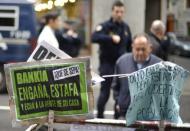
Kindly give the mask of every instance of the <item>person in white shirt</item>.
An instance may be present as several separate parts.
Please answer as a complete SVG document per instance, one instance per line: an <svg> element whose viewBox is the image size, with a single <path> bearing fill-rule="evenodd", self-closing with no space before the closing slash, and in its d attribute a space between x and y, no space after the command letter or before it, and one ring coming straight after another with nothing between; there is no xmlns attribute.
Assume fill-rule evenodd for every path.
<svg viewBox="0 0 190 131"><path fill-rule="evenodd" d="M59 44L57 38L55 36L55 30L59 29L61 26L61 19L59 14L55 12L50 12L52 13L48 13L45 17L46 24L45 25L41 33L40 33L37 43L38 41L38 44L42 42L43 41L44 41L53 46L56 48L59 48Z"/></svg>

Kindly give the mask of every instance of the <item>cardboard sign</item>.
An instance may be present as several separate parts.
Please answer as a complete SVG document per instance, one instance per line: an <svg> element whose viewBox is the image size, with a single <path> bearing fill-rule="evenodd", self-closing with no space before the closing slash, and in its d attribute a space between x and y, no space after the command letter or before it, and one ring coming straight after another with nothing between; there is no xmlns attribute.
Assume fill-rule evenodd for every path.
<svg viewBox="0 0 190 131"><path fill-rule="evenodd" d="M64 59L73 58L71 57L67 54L60 50L56 48L44 41L40 43L39 43L31 55L28 60L28 62L32 61L36 61L48 59Z"/></svg>
<svg viewBox="0 0 190 131"><path fill-rule="evenodd" d="M62 51L56 48L49 44L45 41L41 41L43 42L39 43L31 55L28 60L28 62L33 61L45 60L50 59L64 59L73 58L69 56L69 55ZM91 73L92 75L92 84L94 85L103 81L105 81L105 79L104 79L92 71Z"/></svg>
<svg viewBox="0 0 190 131"><path fill-rule="evenodd" d="M55 121L60 121L79 120L89 118L93 118L93 105L91 101L93 100L92 95L91 88L90 59L88 58L79 58L75 59L71 59L45 61L27 62L23 63L9 64L5 65L5 70L8 90L9 92L10 98L13 98L11 105L15 105L11 109L12 112L17 111L14 113L11 113L15 121L26 121L26 119L28 123L39 123L35 119L39 119L41 122L43 117L46 122L46 119L50 110L53 110L55 115ZM14 117L15 114L17 115Z"/></svg>
<svg viewBox="0 0 190 131"><path fill-rule="evenodd" d="M128 79L129 87L131 98L131 102L128 110L126 116L127 121L127 125L132 125L135 121L140 120L165 120L174 123L181 123L182 121L179 115L179 99L184 85L189 76L189 72L181 67L175 64L168 62L163 62L156 64L128 75Z"/></svg>

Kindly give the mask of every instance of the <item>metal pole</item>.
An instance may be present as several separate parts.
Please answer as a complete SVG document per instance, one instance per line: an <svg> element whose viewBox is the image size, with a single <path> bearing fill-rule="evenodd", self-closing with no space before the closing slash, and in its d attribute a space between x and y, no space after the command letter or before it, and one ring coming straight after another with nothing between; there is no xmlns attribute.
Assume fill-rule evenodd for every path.
<svg viewBox="0 0 190 131"><path fill-rule="evenodd" d="M165 129L164 120L160 120L159 123L159 131L165 131Z"/></svg>
<svg viewBox="0 0 190 131"><path fill-rule="evenodd" d="M52 110L49 111L48 122L48 131L53 131L53 127L54 117L54 111Z"/></svg>

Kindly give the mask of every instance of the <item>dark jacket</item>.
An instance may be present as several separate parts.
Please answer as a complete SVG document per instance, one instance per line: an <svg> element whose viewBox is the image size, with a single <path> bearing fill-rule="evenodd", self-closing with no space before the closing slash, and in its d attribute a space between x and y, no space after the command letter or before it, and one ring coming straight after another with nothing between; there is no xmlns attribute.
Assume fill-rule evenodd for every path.
<svg viewBox="0 0 190 131"><path fill-rule="evenodd" d="M112 63L116 64L115 63L120 56L126 52L131 50L131 43L132 41L130 29L128 25L126 23L122 22L121 23L115 22L111 19L97 26L95 31L92 35L92 42L94 43L98 43L100 46L100 64L105 62ZM120 36L121 40L119 44L115 44L112 40L111 34L112 36L113 34L118 35Z"/></svg>
<svg viewBox="0 0 190 131"><path fill-rule="evenodd" d="M168 40L161 40L154 35L155 34L149 33L149 37L152 45L152 54L153 54L162 59L166 61L168 60L168 51L170 44Z"/></svg>
<svg viewBox="0 0 190 131"><path fill-rule="evenodd" d="M79 37L74 38L74 37L66 35L66 31L68 30L63 30L65 31L57 31L56 30L55 35L59 43L59 48L72 57L77 57L79 54L80 50L82 46L81 41Z"/></svg>
<svg viewBox="0 0 190 131"><path fill-rule="evenodd" d="M130 94L129 90L127 77L123 78L121 78L115 77L112 83L112 87L114 92L114 98L119 105L120 107L121 112L126 112L130 103ZM127 53L123 55L122 55L117 61L115 68L115 74L126 74L134 72L138 70L137 65L137 64L134 60L132 53ZM143 64L142 68L144 68L153 64L157 63L161 61L161 59L153 55L150 55L149 59Z"/></svg>

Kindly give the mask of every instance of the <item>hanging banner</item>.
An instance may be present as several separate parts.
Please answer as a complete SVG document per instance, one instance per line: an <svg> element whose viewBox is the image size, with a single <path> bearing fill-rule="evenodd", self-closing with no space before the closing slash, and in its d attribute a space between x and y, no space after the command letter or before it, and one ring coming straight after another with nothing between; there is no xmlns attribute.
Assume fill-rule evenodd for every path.
<svg viewBox="0 0 190 131"><path fill-rule="evenodd" d="M150 66L128 75L128 79L129 87L131 98L131 102L128 110L126 115L127 125L131 125L132 124L136 121L157 120L165 120L174 123L182 123L182 121L179 115L179 110L180 108L179 103L179 99L183 88L186 81L189 77L189 72L181 67L177 65L170 62L160 62L160 63Z"/></svg>

